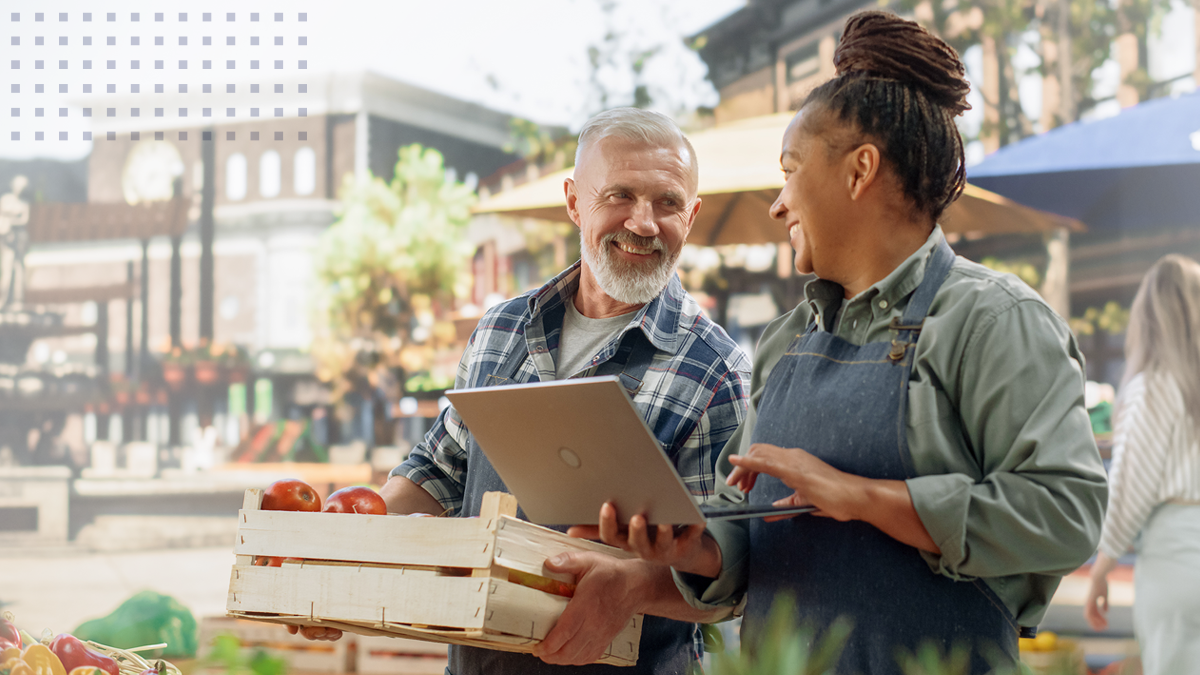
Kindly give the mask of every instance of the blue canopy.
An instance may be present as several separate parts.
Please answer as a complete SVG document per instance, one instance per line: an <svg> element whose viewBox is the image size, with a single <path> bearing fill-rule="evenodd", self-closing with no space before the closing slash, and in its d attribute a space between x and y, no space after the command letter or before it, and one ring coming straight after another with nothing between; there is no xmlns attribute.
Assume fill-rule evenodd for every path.
<svg viewBox="0 0 1200 675"><path fill-rule="evenodd" d="M1027 205L1084 221L1092 231L1161 229L1200 224L1200 92L1185 95L1148 101L1107 119L1074 123L1002 148L968 171L968 179L974 184Z"/></svg>

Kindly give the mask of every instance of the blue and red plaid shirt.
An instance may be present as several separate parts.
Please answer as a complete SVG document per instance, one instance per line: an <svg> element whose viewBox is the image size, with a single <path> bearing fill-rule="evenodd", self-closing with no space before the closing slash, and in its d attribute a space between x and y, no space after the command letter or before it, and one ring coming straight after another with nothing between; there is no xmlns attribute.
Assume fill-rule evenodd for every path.
<svg viewBox="0 0 1200 675"><path fill-rule="evenodd" d="M640 309L625 328L596 355L590 367L572 376L587 377L615 354L624 334L638 329L657 351L633 402L694 496L707 498L714 492L714 464L725 444L745 416L749 391L750 360L725 331L702 314L699 306L674 275L663 293ZM454 387L462 389L483 386L487 375L495 372L515 349L525 350L528 355L512 380L512 384L554 380L566 301L571 301L579 287L580 267L578 261L543 287L492 307L481 319L461 359ZM452 405L443 410L421 443L414 447L407 460L390 473L406 477L423 487L453 515L461 508L466 480L468 430Z"/></svg>

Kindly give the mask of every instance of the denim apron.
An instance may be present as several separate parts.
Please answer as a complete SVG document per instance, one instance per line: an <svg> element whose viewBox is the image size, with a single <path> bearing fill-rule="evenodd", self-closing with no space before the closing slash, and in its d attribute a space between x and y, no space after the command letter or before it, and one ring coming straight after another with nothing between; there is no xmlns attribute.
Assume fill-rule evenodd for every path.
<svg viewBox="0 0 1200 675"><path fill-rule="evenodd" d="M638 663L633 668L596 664L579 667L567 667L548 664L530 655L454 645L450 646L447 675L552 675L568 671L582 675L614 675L667 674L690 675L692 665L695 661L694 624L646 615L643 621ZM639 330L631 330L626 333L614 356L599 367L595 375L617 375L631 397L636 394L657 350ZM472 435L467 442L467 477L460 517L478 516L484 493L490 491L509 491L475 441ZM528 354L519 349L508 357L494 374L482 378L488 387L516 383L514 379ZM516 515L521 519L528 520L521 508ZM567 526L553 527L564 532ZM536 375L529 381L538 381Z"/></svg>
<svg viewBox="0 0 1200 675"><path fill-rule="evenodd" d="M817 628L818 636L838 617L850 618L854 627L836 672L868 674L901 673L896 654L902 648L914 653L922 643L932 642L944 651L956 644L969 644L972 650L971 673L989 673L993 665L980 651L999 652L1004 663L1016 664L1018 627L1005 606L982 580L956 581L932 571L916 549L896 540L867 523L804 515L772 524L755 519L750 526L749 590L744 627L750 645L761 634L775 596L790 593L796 603L799 624ZM805 334L797 336L769 376L751 441L803 449L841 471L873 479L903 480L916 475L907 442L907 390L919 333L934 297L953 265L954 253L944 241L932 253L924 276L901 319L891 323L894 340L856 346L811 324ZM780 479L761 474L749 496L752 505L765 505L794 494Z"/></svg>

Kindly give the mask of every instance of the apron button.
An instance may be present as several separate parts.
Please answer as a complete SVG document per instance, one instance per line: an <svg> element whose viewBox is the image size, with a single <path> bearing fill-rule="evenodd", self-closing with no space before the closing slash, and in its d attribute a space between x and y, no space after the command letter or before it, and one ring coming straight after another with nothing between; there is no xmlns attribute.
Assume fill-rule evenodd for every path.
<svg viewBox="0 0 1200 675"><path fill-rule="evenodd" d="M888 305L888 301L886 300L880 300L878 304L878 306L882 309L887 309Z"/></svg>

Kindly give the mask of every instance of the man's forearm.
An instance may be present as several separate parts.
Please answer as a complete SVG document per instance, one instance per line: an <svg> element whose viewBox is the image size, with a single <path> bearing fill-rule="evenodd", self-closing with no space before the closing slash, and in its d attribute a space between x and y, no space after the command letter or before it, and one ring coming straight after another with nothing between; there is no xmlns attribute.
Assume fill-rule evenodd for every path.
<svg viewBox="0 0 1200 675"><path fill-rule="evenodd" d="M381 489L380 494L387 505L388 513L397 514L428 513L436 516L442 513L443 507L429 492L406 477L400 476L392 476Z"/></svg>

